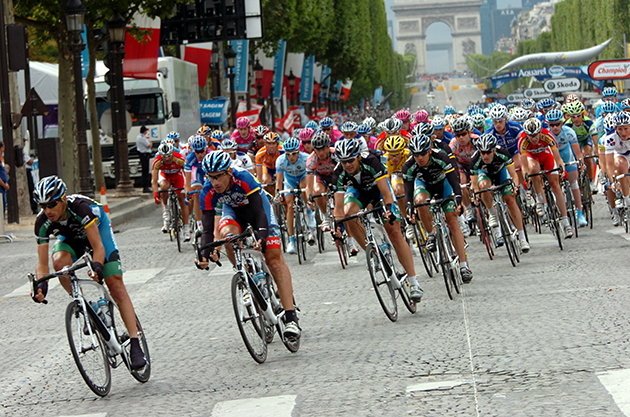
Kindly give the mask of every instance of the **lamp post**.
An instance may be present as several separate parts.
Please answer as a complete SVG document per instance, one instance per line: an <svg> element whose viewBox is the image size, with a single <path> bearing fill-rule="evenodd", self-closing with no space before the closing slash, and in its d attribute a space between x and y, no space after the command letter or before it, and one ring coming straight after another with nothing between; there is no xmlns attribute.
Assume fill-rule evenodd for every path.
<svg viewBox="0 0 630 417"><path fill-rule="evenodd" d="M338 93L339 93L337 88L334 84L331 88L330 92L333 99L333 106L336 112L337 109L337 107Z"/></svg>
<svg viewBox="0 0 630 417"><path fill-rule="evenodd" d="M94 197L94 192L91 182L89 159L86 131L87 126L84 99L81 63L81 53L85 46L80 35L83 29L84 23L85 7L80 0L69 0L65 6L64 12L66 16L66 23L68 32L72 37L71 45L73 54L73 68L74 78L77 131L76 141L78 152L79 176L79 193L90 197Z"/></svg>
<svg viewBox="0 0 630 417"><path fill-rule="evenodd" d="M291 68L290 73L287 77L288 83L290 90L290 99L289 106L293 105L294 99L294 94L295 80L296 78Z"/></svg>
<svg viewBox="0 0 630 417"><path fill-rule="evenodd" d="M247 71L247 79L246 86L247 84L246 95L246 108L248 111L251 110L251 104L250 87L249 83L251 79L252 73L252 63L253 59L251 55L249 55Z"/></svg>
<svg viewBox="0 0 630 417"><path fill-rule="evenodd" d="M315 113L317 113L318 105L319 91L317 87L318 83L315 81L314 80L313 89L313 101L314 105ZM314 93L317 91L317 94Z"/></svg>
<svg viewBox="0 0 630 417"><path fill-rule="evenodd" d="M264 104L262 93L263 68L258 59L257 58L253 67L254 75L255 75L257 95L257 104ZM261 114L261 123L266 125L266 107L263 107Z"/></svg>
<svg viewBox="0 0 630 417"><path fill-rule="evenodd" d="M320 95L324 94L323 95L322 97L324 100L324 104L328 111L329 109L330 102L329 104L328 93L328 86L326 83L322 83L321 86L320 91Z"/></svg>
<svg viewBox="0 0 630 417"><path fill-rule="evenodd" d="M230 43L224 53L224 56L226 60L226 65L229 70L228 79L229 77L230 93L230 101L231 113L232 125L236 126L236 99L234 81L235 77L234 70L236 59L237 54Z"/></svg>
<svg viewBox="0 0 630 417"><path fill-rule="evenodd" d="M113 67L112 69L113 75L110 86L110 90L113 90L110 95L112 101L111 105L113 128L114 133L117 139L118 179L116 190L117 194L123 196L128 196L135 193L132 180L130 179L129 164L128 133L126 123L126 109L124 91L123 68L124 46L126 27L126 22L117 10L108 21L107 26L110 38L110 53Z"/></svg>

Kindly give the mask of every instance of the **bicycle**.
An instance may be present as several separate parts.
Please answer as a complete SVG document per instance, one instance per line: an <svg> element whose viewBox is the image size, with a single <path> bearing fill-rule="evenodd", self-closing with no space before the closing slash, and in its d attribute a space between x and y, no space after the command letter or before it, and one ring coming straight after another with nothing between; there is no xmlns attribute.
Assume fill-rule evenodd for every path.
<svg viewBox="0 0 630 417"><path fill-rule="evenodd" d="M502 191L504 188L512 185L512 181L507 181L498 186L492 186L486 189L478 191L477 194L481 194L485 192L492 192L493 201L493 205L496 212L497 218L506 249L511 263L515 267L520 261L520 257L521 249L518 235L518 231L514 228L508 212L504 203Z"/></svg>
<svg viewBox="0 0 630 417"><path fill-rule="evenodd" d="M452 300L460 293L460 287L463 283L458 265L459 265L459 258L454 249L446 222L446 219L442 204L453 197L449 197L445 199L433 199L427 202L414 204L414 208L425 206L429 206L433 214L433 222L438 262L440 266L446 287L448 297Z"/></svg>
<svg viewBox="0 0 630 417"><path fill-rule="evenodd" d="M416 310L416 302L410 299L410 285L407 274L399 271L391 253L392 244L382 223L380 216L373 216L373 220L370 220L370 214L382 212L384 208L380 205L370 210L362 210L355 214L336 221L335 228L348 221L358 219L364 227L366 235L366 249L365 249L367 264L373 286L380 304L387 317L394 323L398 318L397 299L397 293L410 313L414 314Z"/></svg>
<svg viewBox="0 0 630 417"><path fill-rule="evenodd" d="M201 237L197 234L200 234L200 230L197 225L197 221L194 208L189 215L189 228L191 235L191 243L196 243L194 242ZM188 199L195 194L199 194L201 190L194 190L187 193L188 197L186 201L188 206Z"/></svg>
<svg viewBox="0 0 630 417"><path fill-rule="evenodd" d="M529 177L542 176L544 196L546 203L545 207L546 219L542 220L541 223L546 222L551 232L557 239L560 249L563 250L563 233L561 230L562 226L561 221L561 215L557 206L555 195L552 191L547 175L554 172L559 172L563 169L559 167L551 170L544 170L534 174L530 174Z"/></svg>
<svg viewBox="0 0 630 417"><path fill-rule="evenodd" d="M136 324L139 340L145 357L146 363L144 367L136 370L131 369L130 363L131 340L120 315L118 306L112 298L102 281L98 282L91 278L79 279L75 272L86 267L93 272L90 254L86 253L70 266L65 267L58 271L38 279L32 273L28 275L32 295L39 284L52 278L68 276L71 285L72 301L67 305L65 319L66 331L73 358L84 381L95 394L102 397L107 395L111 388L111 368L116 368L122 364L126 366L130 373L137 381L144 383L149 380L151 372L151 359L143 327L136 314ZM84 296L84 286L94 286L98 292L98 300L105 299L107 311L104 316L96 312ZM123 323L121 330L117 327L119 323Z"/></svg>
<svg viewBox="0 0 630 417"><path fill-rule="evenodd" d="M626 233L630 233L630 207L627 207L622 196L620 192L617 193L616 206L618 211L620 222L623 223ZM626 174L616 175L615 178L618 181L623 178L630 177L630 173Z"/></svg>
<svg viewBox="0 0 630 417"><path fill-rule="evenodd" d="M438 273L438 266L434 254L426 248L427 240L427 233L422 223L419 219L419 215L416 214L416 220L412 223L414 227L414 238L415 244L423 262L426 271L429 277L433 277L434 273ZM415 210L412 207L412 203L408 203L408 213L413 214Z"/></svg>
<svg viewBox="0 0 630 417"><path fill-rule="evenodd" d="M480 240L485 246L490 259L493 260L495 255L494 250L496 246L496 239L491 229L488 224L488 213L486 207L480 202L475 204L475 208L478 226Z"/></svg>
<svg viewBox="0 0 630 417"><path fill-rule="evenodd" d="M284 333L284 324L283 317L285 313L281 304L274 279L266 264L263 254L258 250L254 248L254 244L258 239L250 225L243 233L225 238L199 247L196 244L197 259L202 259L201 251L207 248L212 249L225 244L232 244L234 255L236 274L232 277L231 289L232 303L239 332L248 351L253 359L258 363L265 363L268 351L267 344L272 342L276 330L287 349L293 353L298 352L300 345L300 338L285 338ZM220 267L221 261L215 263ZM295 312L299 311L296 305Z"/></svg>
<svg viewBox="0 0 630 417"><path fill-rule="evenodd" d="M169 233L171 241L175 238L177 242L178 251L181 252L181 234L183 227L183 220L181 216L181 212L177 195L177 191L185 190L182 188L175 188L172 182L168 190L160 190L159 193L168 193L168 202L170 214Z"/></svg>
<svg viewBox="0 0 630 417"><path fill-rule="evenodd" d="M272 199L276 217L280 230L280 234L281 246L283 253L286 253L289 236L287 227L286 216L286 210L284 204L278 204L274 197L274 199ZM261 184L262 189L266 189L268 187L275 187L276 181L266 184Z"/></svg>
<svg viewBox="0 0 630 417"><path fill-rule="evenodd" d="M568 178L561 178L561 185L563 192L566 204L567 214L570 223L574 230L575 237L578 238L578 232L579 226L577 216L577 208L574 196ZM565 166L570 166L579 164L579 161L574 161L566 163L565 162Z"/></svg>
<svg viewBox="0 0 630 417"><path fill-rule="evenodd" d="M299 264L306 262L306 252L307 238L309 231L306 215L306 205L301 194L307 190L299 188L299 187L291 190L284 190L279 193L284 196L288 194L294 194L293 205L293 211L294 215L293 222L293 231L296 241L296 252L297 250Z"/></svg>
<svg viewBox="0 0 630 417"><path fill-rule="evenodd" d="M585 217L589 224L589 228L592 229L593 227L593 217L592 208L595 203L592 192L590 186L590 181L588 177L587 169L582 169L580 173L578 178L581 192L581 196L583 209L583 213ZM584 157L585 159L598 158L598 155L588 155Z"/></svg>
<svg viewBox="0 0 630 417"><path fill-rule="evenodd" d="M337 237L333 226L331 230L332 237L335 243L342 268L345 269L348 264L349 253L348 244L348 236L346 231L344 230L341 237ZM331 225L335 225L334 210L334 191L328 191L328 192L311 196L313 199L321 197L327 198L327 213L323 215L328 216ZM323 231L322 233L322 242L323 240Z"/></svg>

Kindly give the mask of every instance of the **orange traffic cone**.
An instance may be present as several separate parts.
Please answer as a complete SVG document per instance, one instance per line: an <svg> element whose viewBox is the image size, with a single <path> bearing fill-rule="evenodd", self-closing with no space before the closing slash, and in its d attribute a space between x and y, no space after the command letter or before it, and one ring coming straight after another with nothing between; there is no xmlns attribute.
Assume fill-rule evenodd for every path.
<svg viewBox="0 0 630 417"><path fill-rule="evenodd" d="M103 207L104 207L104 211L108 214L110 214L105 191L105 187L101 187L101 195L100 202Z"/></svg>

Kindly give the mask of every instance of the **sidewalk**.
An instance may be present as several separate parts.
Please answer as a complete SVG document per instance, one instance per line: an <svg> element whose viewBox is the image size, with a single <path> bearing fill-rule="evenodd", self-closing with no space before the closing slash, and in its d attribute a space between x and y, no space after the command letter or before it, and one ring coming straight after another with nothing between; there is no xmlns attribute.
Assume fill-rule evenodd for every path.
<svg viewBox="0 0 630 417"><path fill-rule="evenodd" d="M143 194L141 188L137 188L138 197L120 198L110 197L114 192L114 190L107 190L107 201L110 212L109 217L113 227L132 219L144 216L159 208L155 203L152 194ZM5 233L15 239L19 239L30 238L34 236L34 226L37 215L28 215L24 216L20 215L20 224L7 224L5 219ZM100 194L94 197L96 201L100 202Z"/></svg>

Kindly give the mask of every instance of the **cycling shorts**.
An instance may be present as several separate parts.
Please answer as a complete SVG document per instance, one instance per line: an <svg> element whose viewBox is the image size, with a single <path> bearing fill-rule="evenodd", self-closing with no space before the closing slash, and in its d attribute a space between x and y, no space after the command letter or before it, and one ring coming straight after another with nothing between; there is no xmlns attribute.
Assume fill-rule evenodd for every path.
<svg viewBox="0 0 630 417"><path fill-rule="evenodd" d="M269 225L268 235L266 239L266 249L281 249L280 234L280 228L276 225ZM234 219L224 216L223 215L219 224L219 231L224 227L231 225L235 225L238 229L238 234L242 233L242 230L247 228L248 225L242 222L239 222L238 219Z"/></svg>
<svg viewBox="0 0 630 417"><path fill-rule="evenodd" d="M357 204L360 209L365 209L370 205L375 206L381 203L382 195L377 187L375 187L369 192L366 191L362 192L352 187L348 187L344 195L344 205L353 202ZM392 211L396 218L396 221L401 221L402 217L397 203L392 204ZM390 191L393 196L393 192L390 185ZM382 221L386 221L383 217Z"/></svg>
<svg viewBox="0 0 630 417"><path fill-rule="evenodd" d="M178 173L174 174L165 175L160 170L158 181L166 180L168 182L173 184L174 188L184 188L185 184L185 177L183 171L179 171ZM183 192L183 190L180 190L176 192L179 194Z"/></svg>
<svg viewBox="0 0 630 417"><path fill-rule="evenodd" d="M395 172L390 174L390 181L392 185L403 185L404 181L402 175L403 174L399 172Z"/></svg>
<svg viewBox="0 0 630 417"><path fill-rule="evenodd" d="M441 181L440 183L427 185L420 179L416 178L414 181L414 201L419 194L423 193L428 195L429 199L432 197L441 198L445 199L453 194L453 190L448 180ZM452 198L443 203L443 208L445 213L455 211L455 203Z"/></svg>
<svg viewBox="0 0 630 417"><path fill-rule="evenodd" d="M586 145L593 147L594 145L593 141L590 135L587 138L582 141L579 142L579 144L581 151Z"/></svg>
<svg viewBox="0 0 630 417"><path fill-rule="evenodd" d="M191 172L191 186L194 186L199 185L203 186L205 179L205 172L201 167L193 166Z"/></svg>
<svg viewBox="0 0 630 417"><path fill-rule="evenodd" d="M511 180L508 172L507 167L503 167L499 173L494 175L490 175L482 170L479 170L478 179L478 184L485 180L490 181L491 185L499 186L505 182ZM504 197L513 193L512 187L506 187L502 189L502 194Z"/></svg>
<svg viewBox="0 0 630 417"><path fill-rule="evenodd" d="M542 169L546 171L551 170L557 168L557 166L551 150L549 147L545 151L537 153L533 153L527 152L527 157L535 160L541 165Z"/></svg>
<svg viewBox="0 0 630 417"><path fill-rule="evenodd" d="M298 176L292 176L285 174L284 177L284 190L292 190L298 188L299 188L301 182L305 177L306 179L306 175L305 171L302 175Z"/></svg>

